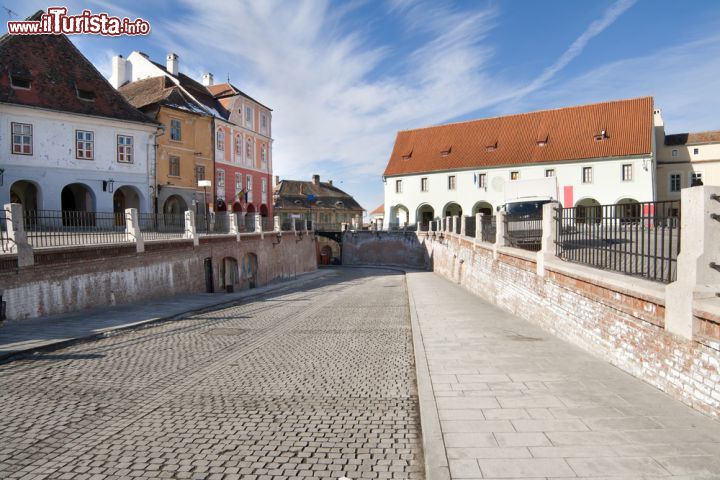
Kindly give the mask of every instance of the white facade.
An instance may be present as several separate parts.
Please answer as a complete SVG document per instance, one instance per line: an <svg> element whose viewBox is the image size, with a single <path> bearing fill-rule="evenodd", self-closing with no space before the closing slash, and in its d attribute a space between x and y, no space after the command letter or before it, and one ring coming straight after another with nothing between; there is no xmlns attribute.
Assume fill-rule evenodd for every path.
<svg viewBox="0 0 720 480"><path fill-rule="evenodd" d="M519 179L545 178L547 170L552 170L558 185L558 201L565 206L574 206L594 200L599 204L613 204L625 199L631 199L641 202L654 200L653 178L654 164L652 154L646 156L614 158L603 158L490 168L478 168L386 177L384 186L385 208L385 224L407 222L411 224L422 221L421 211L429 212L432 208L432 218L437 219L450 215L470 215L478 212L480 208L488 208L494 211L505 203L505 184L511 181L511 172L516 172ZM623 165L630 165L631 179L623 180ZM590 167L590 182L583 183L583 170ZM480 187L480 177L484 173L486 186ZM451 190L451 176L455 177L455 188ZM426 191L421 190L424 182L427 186ZM402 181L399 193L397 181Z"/></svg>
<svg viewBox="0 0 720 480"><path fill-rule="evenodd" d="M0 187L0 202L21 201L27 209L62 210L65 197L65 209L105 212L112 212L118 202L122 203L121 207L136 207L142 212L151 211L149 166L154 163L156 125L7 104L0 104L0 131L8 133L0 135L0 159L2 159L3 181ZM13 153L11 130L13 123L32 125L32 153L28 155ZM92 159L79 158L76 142L77 131L92 132ZM127 162L118 161L118 136L132 139L132 154ZM75 200L70 202L68 191L63 196L63 189L69 185L74 185ZM122 201L117 193L122 190Z"/></svg>

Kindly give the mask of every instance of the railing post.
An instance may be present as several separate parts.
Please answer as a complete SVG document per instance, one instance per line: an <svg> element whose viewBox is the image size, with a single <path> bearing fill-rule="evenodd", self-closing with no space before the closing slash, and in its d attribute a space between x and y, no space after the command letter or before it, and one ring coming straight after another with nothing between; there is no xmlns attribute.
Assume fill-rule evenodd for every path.
<svg viewBox="0 0 720 480"><path fill-rule="evenodd" d="M498 249L506 245L506 240L505 236L506 232L506 226L505 219L506 215L504 211L499 211L496 215L496 239L493 250L493 259L499 259L499 253Z"/></svg>
<svg viewBox="0 0 720 480"><path fill-rule="evenodd" d="M457 228L459 224L459 216L456 215L452 217L452 224L451 230L454 235L457 231Z"/></svg>
<svg viewBox="0 0 720 480"><path fill-rule="evenodd" d="M273 231L278 232L282 231L281 230L280 217L278 216L274 216L273 219Z"/></svg>
<svg viewBox="0 0 720 480"><path fill-rule="evenodd" d="M550 202L543 205L542 216L541 250L537 252L536 261L536 273L540 276L545 276L545 262L555 257L557 234L557 221L555 220L556 210L559 206L559 202Z"/></svg>
<svg viewBox="0 0 720 480"><path fill-rule="evenodd" d="M138 212L136 208L126 208L125 213L126 233L130 241L134 241L136 245L136 252L140 253L144 252L144 239L141 231L139 227Z"/></svg>
<svg viewBox="0 0 720 480"><path fill-rule="evenodd" d="M5 204L6 226L8 239L10 243L10 247L12 252L17 254L17 261L20 268L34 265L34 256L32 247L27 240L24 224L23 208L21 204L12 203L10 204Z"/></svg>
<svg viewBox="0 0 720 480"><path fill-rule="evenodd" d="M239 229L237 219L237 214L231 210L228 214L229 215L228 220L228 224L229 234L232 234L236 236L236 240L238 241L240 240Z"/></svg>
<svg viewBox="0 0 720 480"><path fill-rule="evenodd" d="M720 194L720 186L697 186L681 190L681 206L680 253L677 259L677 280L666 287L665 328L670 332L688 339L692 339L697 327L693 313L694 300L709 298L714 298L720 290L720 271L715 268L720 262L720 211L720 202L711 196Z"/></svg>
<svg viewBox="0 0 720 480"><path fill-rule="evenodd" d="M254 216L254 227L256 232L261 232L263 231L262 224L262 216L255 213Z"/></svg>
<svg viewBox="0 0 720 480"><path fill-rule="evenodd" d="M464 214L461 218L460 216L461 225L460 223L460 235L464 237L465 235L466 237L466 218L467 218Z"/></svg>
<svg viewBox="0 0 720 480"><path fill-rule="evenodd" d="M476 242L484 240L483 239L483 213L476 213L475 215L476 227L476 231L475 240Z"/></svg>
<svg viewBox="0 0 720 480"><path fill-rule="evenodd" d="M192 210L187 210L184 215L185 217L185 229L184 238L193 240L193 246L199 246L199 240L196 229L196 221L195 212Z"/></svg>

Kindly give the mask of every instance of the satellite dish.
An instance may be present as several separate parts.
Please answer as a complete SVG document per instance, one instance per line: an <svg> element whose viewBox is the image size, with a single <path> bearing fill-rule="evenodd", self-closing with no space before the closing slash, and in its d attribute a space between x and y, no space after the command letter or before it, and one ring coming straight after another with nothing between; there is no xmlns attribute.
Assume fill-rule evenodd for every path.
<svg viewBox="0 0 720 480"><path fill-rule="evenodd" d="M492 179L491 184L492 190L496 192L502 192L503 190L504 185L504 181L501 177L497 176Z"/></svg>

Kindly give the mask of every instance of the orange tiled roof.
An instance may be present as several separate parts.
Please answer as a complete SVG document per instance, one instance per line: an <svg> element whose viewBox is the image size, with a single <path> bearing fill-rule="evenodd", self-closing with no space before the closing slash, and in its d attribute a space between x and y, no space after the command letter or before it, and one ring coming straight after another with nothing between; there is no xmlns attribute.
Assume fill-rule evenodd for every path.
<svg viewBox="0 0 720 480"><path fill-rule="evenodd" d="M665 145L671 146L682 145L694 145L720 142L720 130L713 131L709 131L666 135L665 140Z"/></svg>
<svg viewBox="0 0 720 480"><path fill-rule="evenodd" d="M488 167L645 154L651 153L653 118L653 97L643 97L634 99L614 101L477 120L398 132L395 144L384 174L394 175L479 167ZM595 137L606 131L607 138L599 141Z"/></svg>
<svg viewBox="0 0 720 480"><path fill-rule="evenodd" d="M384 204L382 204L376 208L372 211L371 210L370 215L383 214L384 214Z"/></svg>

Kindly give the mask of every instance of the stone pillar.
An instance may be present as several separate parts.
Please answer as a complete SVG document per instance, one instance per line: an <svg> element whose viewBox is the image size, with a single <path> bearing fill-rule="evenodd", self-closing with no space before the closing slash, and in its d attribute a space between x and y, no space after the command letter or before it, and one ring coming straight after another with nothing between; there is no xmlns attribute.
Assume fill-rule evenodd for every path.
<svg viewBox="0 0 720 480"><path fill-rule="evenodd" d="M665 328L672 333L691 340L696 329L693 313L693 304L696 299L714 298L720 290L720 272L717 268L720 261L720 186L698 186L681 190L681 249L677 262L677 280L666 287Z"/></svg>
<svg viewBox="0 0 720 480"><path fill-rule="evenodd" d="M139 225L138 212L136 208L125 208L126 233L129 240L135 242L136 246L136 251L140 253L144 252L144 240Z"/></svg>
<svg viewBox="0 0 720 480"><path fill-rule="evenodd" d="M5 204L5 219L7 235L9 243L10 251L17 254L17 261L20 268L34 265L34 256L32 247L28 242L24 226L24 220L23 209L22 204L12 203L10 204Z"/></svg>
<svg viewBox="0 0 720 480"><path fill-rule="evenodd" d="M291 231L295 232L296 231L297 231L296 225L297 219L293 217L291 217Z"/></svg>
<svg viewBox="0 0 720 480"><path fill-rule="evenodd" d="M557 222L555 218L556 213L555 209L560 207L558 202L551 202L543 205L542 218L541 250L537 252L536 267L536 271L539 276L545 276L545 262L554 258L556 253L557 227Z"/></svg>
<svg viewBox="0 0 720 480"><path fill-rule="evenodd" d="M482 213L476 213L475 215L476 227L476 232L475 241L478 242L478 241L482 241L483 235L483 224L482 222L484 214Z"/></svg>
<svg viewBox="0 0 720 480"><path fill-rule="evenodd" d="M228 222L229 234L235 235L237 241L240 241L240 233L239 235L240 230L238 225L237 216L236 212L228 212L229 217L228 218Z"/></svg>
<svg viewBox="0 0 720 480"><path fill-rule="evenodd" d="M461 222L460 227L460 235L462 236L466 236L466 218L467 218L464 214L460 219Z"/></svg>
<svg viewBox="0 0 720 480"><path fill-rule="evenodd" d="M501 211L496 213L496 240L494 245L493 254L494 259L499 259L499 253L498 248L506 245L505 230L505 211Z"/></svg>
<svg viewBox="0 0 720 480"><path fill-rule="evenodd" d="M261 232L263 231L262 222L262 216L256 213L255 215L254 213L254 219L255 231L257 232Z"/></svg>
<svg viewBox="0 0 720 480"><path fill-rule="evenodd" d="M276 232L280 232L281 230L280 218L279 216L275 216L273 217L274 221L274 231Z"/></svg>
<svg viewBox="0 0 720 480"><path fill-rule="evenodd" d="M185 229L184 238L193 240L193 246L199 246L199 240L196 229L196 221L195 212L192 210L186 210L184 216L185 214Z"/></svg>
<svg viewBox="0 0 720 480"><path fill-rule="evenodd" d="M457 229L457 228L459 225L459 218L457 215L452 217L451 230L452 233L456 233Z"/></svg>

